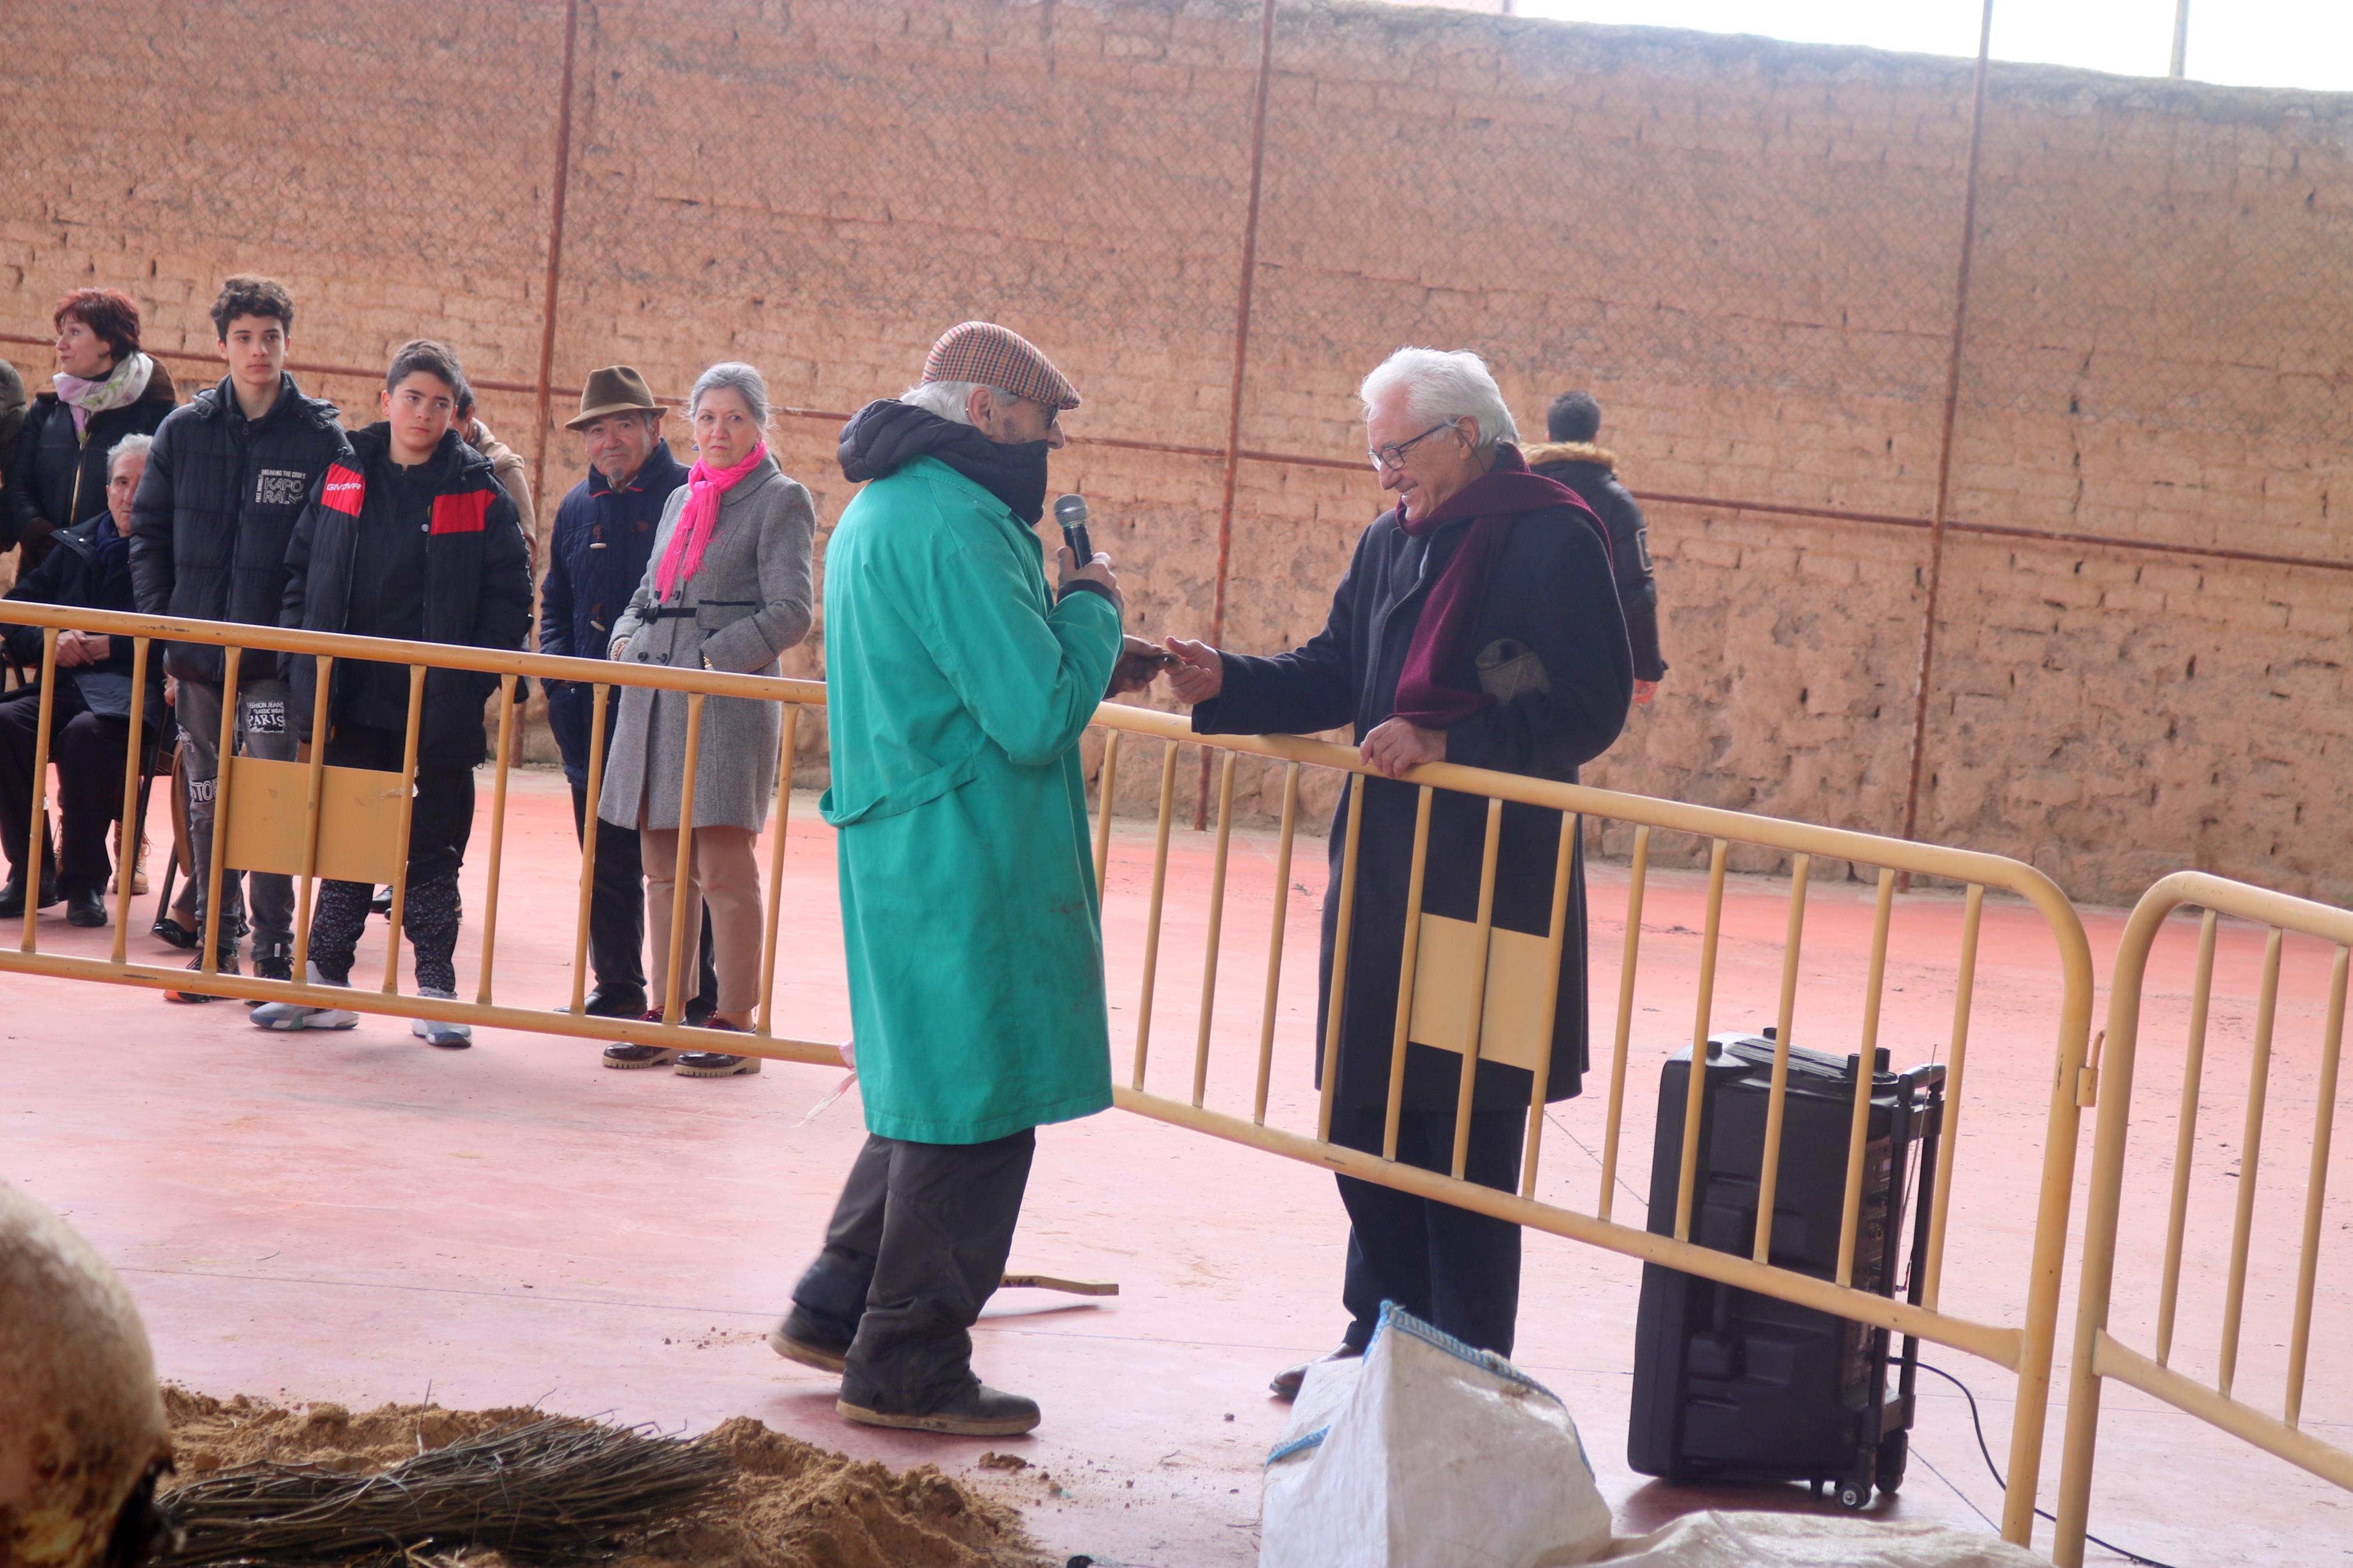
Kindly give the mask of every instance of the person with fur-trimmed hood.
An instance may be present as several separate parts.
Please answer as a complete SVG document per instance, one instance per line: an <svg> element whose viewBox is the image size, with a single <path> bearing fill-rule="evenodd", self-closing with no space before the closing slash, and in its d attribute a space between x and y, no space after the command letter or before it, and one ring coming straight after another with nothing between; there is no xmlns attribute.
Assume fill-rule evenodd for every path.
<svg viewBox="0 0 2353 1568"><path fill-rule="evenodd" d="M519 650L529 630L531 591L528 552L514 503L497 480L491 460L462 442L454 423L466 382L455 353L439 343L418 339L395 353L380 399L383 420L352 435L350 454L322 474L293 531L280 625L310 631ZM500 679L484 672L434 667L424 676L402 925L413 949L419 994L455 1000L454 951L460 920L459 873L473 824L475 767L486 758L482 707ZM323 735L313 732L318 662L306 655L286 658L293 700L290 717L301 739L324 747L326 765L399 773L404 768L411 681L407 666L343 658L332 666ZM310 984L345 986L375 889L366 883L325 879L319 888L309 947ZM269 1029L349 1028L358 1021L352 1011L277 1001L254 1009L253 1022ZM470 1046L470 1029L459 1022L417 1018L412 1032L436 1047Z"/></svg>
<svg viewBox="0 0 2353 1568"><path fill-rule="evenodd" d="M1547 414L1549 442L1530 444L1525 454L1529 468L1576 491L1602 521L1612 546L1613 568L1633 658L1635 703L1649 704L1667 669L1659 644L1656 589L1645 521L1636 500L1616 476L1617 455L1595 443L1601 416L1598 402L1586 391L1568 391L1553 399Z"/></svg>

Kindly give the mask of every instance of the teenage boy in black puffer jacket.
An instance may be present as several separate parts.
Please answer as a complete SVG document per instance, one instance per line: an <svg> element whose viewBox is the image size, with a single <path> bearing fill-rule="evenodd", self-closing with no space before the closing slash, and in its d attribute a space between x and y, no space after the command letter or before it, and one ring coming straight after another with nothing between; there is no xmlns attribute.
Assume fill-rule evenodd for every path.
<svg viewBox="0 0 2353 1568"><path fill-rule="evenodd" d="M497 480L491 460L463 443L453 425L466 384L455 353L440 343L416 340L396 353L381 399L384 420L353 434L348 457L327 468L296 524L280 624L306 630L519 650L528 632L532 595L528 548L514 503ZM422 995L455 999L454 950L460 919L459 875L475 810L473 768L485 759L483 703L501 683L489 674L437 667L425 675L402 921ZM332 666L325 735L312 734L317 675L315 659L290 657L293 729L323 748L326 765L396 772L404 768L410 684L408 666L343 658ZM368 883L322 880L308 947L313 984L346 984L373 893ZM257 1006L252 1021L271 1029L344 1028L357 1022L353 1012L285 1002ZM466 1025L419 1018L412 1031L437 1047L470 1045Z"/></svg>
<svg viewBox="0 0 2353 1568"><path fill-rule="evenodd" d="M284 368L293 321L294 305L284 288L269 279L242 275L227 279L211 312L229 374L163 422L133 503L131 572L139 608L144 614L275 626L286 582L285 556L295 521L320 475L349 448L334 405L304 395ZM224 649L207 645L172 643L164 649L164 670L174 679L187 780L193 883L204 889L209 871L223 690ZM288 686L275 674L276 655L248 656L240 661L237 745L248 757L291 761L296 744L288 721ZM292 879L256 871L251 878L254 973L265 978L291 978ZM224 869L216 942L223 972L235 973L237 939L245 927L246 900L237 871ZM167 917L156 922L156 933L176 946L197 947L198 939ZM165 992L167 1001L202 1002L212 996L185 990ZM198 892L198 931L210 924Z"/></svg>

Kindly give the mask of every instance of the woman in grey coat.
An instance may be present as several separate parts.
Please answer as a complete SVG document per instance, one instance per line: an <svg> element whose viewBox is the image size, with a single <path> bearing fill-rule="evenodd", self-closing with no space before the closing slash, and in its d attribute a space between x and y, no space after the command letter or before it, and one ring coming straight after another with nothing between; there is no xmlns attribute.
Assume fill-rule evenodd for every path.
<svg viewBox="0 0 2353 1568"><path fill-rule="evenodd" d="M765 383L749 364L724 362L707 370L695 384L688 407L699 455L688 484L670 495L644 578L614 629L608 657L643 664L775 676L782 652L803 640L811 626L814 510L807 489L783 474L763 439L769 411ZM748 1030L755 997L764 923L753 845L776 787L781 730L781 706L751 699L708 697L702 712L690 866L677 866L689 700L684 694L624 688L599 801L600 818L640 833L648 899L651 996L667 996L674 899L686 898L681 973L696 973L702 902L710 904L719 998L709 1028ZM759 1058L617 1043L605 1053L613 1066L649 1067L671 1063L685 1076L721 1077L758 1071Z"/></svg>

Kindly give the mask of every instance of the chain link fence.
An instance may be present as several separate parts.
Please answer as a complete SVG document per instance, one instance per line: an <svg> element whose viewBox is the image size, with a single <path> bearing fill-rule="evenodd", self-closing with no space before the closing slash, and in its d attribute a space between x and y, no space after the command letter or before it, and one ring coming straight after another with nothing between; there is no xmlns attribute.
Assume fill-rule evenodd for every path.
<svg viewBox="0 0 2353 1568"><path fill-rule="evenodd" d="M1535 439L1549 395L1575 384L1599 393L1627 480L1652 509L1678 679L1711 695L1829 637L1862 677L1784 682L1829 740L1801 798L1725 765L1787 738L1666 719L1613 777L1639 787L1886 828L1939 781L1934 752L1958 742L1920 694L1918 641L1992 557L1961 549L1936 588L1929 537L2058 540L2111 561L2184 560L2204 572L2237 554L2343 587L2353 544L2327 510L2353 416L2344 357L2353 110L2326 95L2249 92L1996 65L1978 120L1970 62L1309 0L958 0L669 7L640 0L422 1L380 16L312 0L176 11L168 28L133 0L89 0L66 29L11 4L0 117L16 156L0 164L0 346L37 388L47 374L47 310L69 286L126 288L182 390L218 374L204 306L229 271L270 272L298 297L297 374L359 422L373 416L375 369L408 336L449 339L482 390L482 416L539 474L542 530L582 466L561 424L589 369L630 362L670 398L722 357L759 363L781 405L778 453L832 517L846 496L831 455L840 416L913 381L931 337L957 319L998 318L1047 346L1088 395L1057 480L1094 495L1143 622L1257 647L1311 635L1356 531L1380 503L1361 464L1354 383L1403 342L1477 348ZM1977 218L1965 284L1963 219L1974 178ZM1823 629L1843 595L1856 629Z"/></svg>

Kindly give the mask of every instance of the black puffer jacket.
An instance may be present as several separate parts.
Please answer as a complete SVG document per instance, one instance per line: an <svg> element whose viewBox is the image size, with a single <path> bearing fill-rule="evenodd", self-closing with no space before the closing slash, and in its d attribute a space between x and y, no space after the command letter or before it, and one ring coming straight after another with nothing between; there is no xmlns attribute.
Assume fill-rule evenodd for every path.
<svg viewBox="0 0 2353 1568"><path fill-rule="evenodd" d="M491 462L448 432L433 458L435 500L430 515L422 606L423 641L520 650L529 628L532 592L528 548L514 504L496 478ZM289 571L280 624L308 630L376 636L377 628L350 624L353 571L360 531L394 526L385 486L390 426L380 422L351 435L349 454L322 473L298 521L286 559ZM419 759L438 765L471 767L484 760L483 704L500 684L496 675L437 668L427 674ZM309 741L316 693L316 660L309 656L286 658L299 736ZM344 658L334 665L332 714L355 666Z"/></svg>
<svg viewBox="0 0 2353 1568"><path fill-rule="evenodd" d="M87 520L106 509L108 453L125 436L155 433L176 405L176 389L165 366L157 360L142 397L128 405L91 415L83 431L77 431L70 408L50 392L37 395L27 410L0 500L0 549L21 546L20 574L36 567L49 551L49 534Z"/></svg>
<svg viewBox="0 0 2353 1568"><path fill-rule="evenodd" d="M1586 442L1547 442L1529 445L1525 455L1531 469L1576 491L1602 521L1611 543L1614 574L1626 623L1636 679L1656 682L1662 679L1668 668L1661 655L1658 632L1657 595L1645 521L1636 500L1616 478L1617 456L1606 448Z"/></svg>
<svg viewBox="0 0 2353 1568"><path fill-rule="evenodd" d="M164 420L133 503L131 569L139 608L145 614L262 625L277 625L285 595L287 550L295 524L322 473L350 448L334 405L302 395L290 374L270 410L259 421L247 420L227 377ZM207 645L173 643L164 651L164 668L175 678L217 683L222 678L222 649Z"/></svg>

